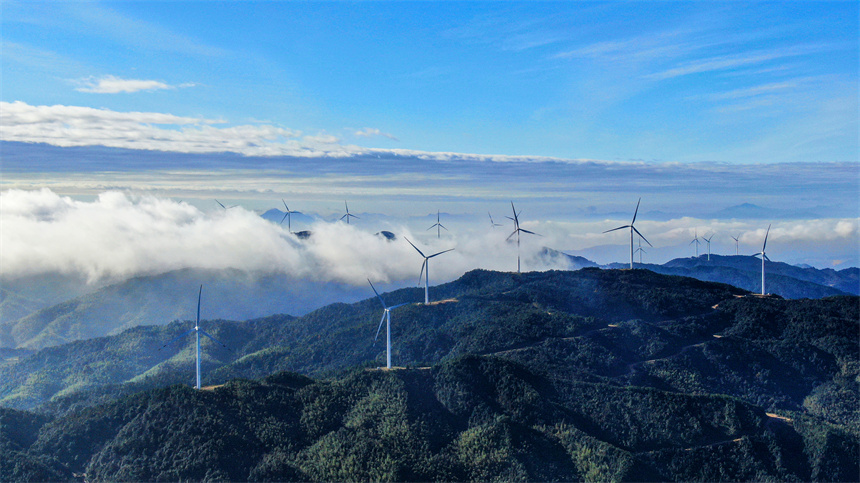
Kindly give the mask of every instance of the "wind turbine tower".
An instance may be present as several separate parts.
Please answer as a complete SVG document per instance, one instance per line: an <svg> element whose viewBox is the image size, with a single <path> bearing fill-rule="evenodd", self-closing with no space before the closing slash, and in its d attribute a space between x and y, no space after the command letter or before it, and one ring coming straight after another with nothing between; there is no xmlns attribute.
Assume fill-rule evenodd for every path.
<svg viewBox="0 0 860 483"><path fill-rule="evenodd" d="M703 239L707 244L708 253L707 260L710 261L710 247L711 239L713 238L714 234L711 234L711 236L707 238L702 237L704 238Z"/></svg>
<svg viewBox="0 0 860 483"><path fill-rule="evenodd" d="M511 200L512 209L513 213L513 217L506 217L513 221L515 229L507 238L508 241L512 236L516 235L517 243L517 273L521 273L520 258L520 232L540 236L542 236L531 231L520 228L518 219L519 213L515 209L513 202Z"/></svg>
<svg viewBox="0 0 860 483"><path fill-rule="evenodd" d="M770 230L771 225L769 224L763 244L762 251L753 256L757 256L761 255L762 259L762 282L761 284L762 288L761 295L766 295L765 284L765 260L770 261L766 254L766 244L769 233L769 228Z"/></svg>
<svg viewBox="0 0 860 483"><path fill-rule="evenodd" d="M229 349L224 343L218 340L200 328L200 311L202 292L202 285L201 285L198 293L197 316L194 328L173 339L162 346L159 350L163 349L169 345L193 332L195 333L196 357L196 389L201 389L201 360L200 353L201 345L200 336L201 334L220 344L225 348Z"/></svg>
<svg viewBox="0 0 860 483"><path fill-rule="evenodd" d="M429 259L450 251L454 250L454 248L446 250L427 256L410 241L407 237L406 240L424 259L419 276L419 285L423 274L425 280L424 284L425 292L425 304L429 304Z"/></svg>
<svg viewBox="0 0 860 483"><path fill-rule="evenodd" d="M696 229L694 238L691 242L690 244L694 244L695 242L695 247L696 253L695 257L698 258L699 254L698 249L700 242L697 235L697 229Z"/></svg>
<svg viewBox="0 0 860 483"><path fill-rule="evenodd" d="M641 266L642 264L642 254L647 252L642 248L641 243L642 238L640 237L639 236L638 243L638 247L635 252L640 254L639 255L639 262Z"/></svg>
<svg viewBox="0 0 860 483"><path fill-rule="evenodd" d="M638 213L638 209L641 202L641 198L639 198L633 218L630 224L611 229L602 233L606 233L626 228L630 228L630 268L633 269L634 267L634 236L633 238L634 231L643 240L650 246L653 247L653 245L635 228L634 224Z"/></svg>
<svg viewBox="0 0 860 483"><path fill-rule="evenodd" d="M292 234L291 227L291 214L295 213L300 214L302 213L297 211L291 210L289 209L285 201L286 200L281 199L285 207L286 212L280 223L281 225L285 218L288 222L288 232Z"/></svg>
<svg viewBox="0 0 860 483"><path fill-rule="evenodd" d="M437 228L437 238L440 238L440 228L442 229L446 229L447 232L449 230L441 224L440 221L440 215L438 209L437 211L437 221L435 224L428 228L428 230L430 230L435 227Z"/></svg>
<svg viewBox="0 0 860 483"><path fill-rule="evenodd" d="M405 303L392 306L387 306L382 298L368 278L368 280L376 296L382 305L384 310L374 341L375 342L378 338L382 325L382 323L387 321L386 326L386 368L391 369L391 350L390 311L394 309L409 304Z"/></svg>
<svg viewBox="0 0 860 483"><path fill-rule="evenodd" d="M359 217L350 213L349 211L347 202L345 200L345 207L346 213L339 219L341 220L346 219L347 224L350 224L350 221L349 221L351 217L354 218L358 219Z"/></svg>

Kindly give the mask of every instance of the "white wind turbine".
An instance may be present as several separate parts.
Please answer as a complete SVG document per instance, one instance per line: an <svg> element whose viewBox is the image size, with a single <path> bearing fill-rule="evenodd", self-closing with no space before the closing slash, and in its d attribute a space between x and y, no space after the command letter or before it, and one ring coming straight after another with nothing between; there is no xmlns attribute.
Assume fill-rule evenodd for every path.
<svg viewBox="0 0 860 483"><path fill-rule="evenodd" d="M418 281L420 285L422 274L425 279L424 285L425 291L425 304L429 304L429 259L437 256L444 253L454 250L454 248L446 250L427 256L411 242L411 241L404 237L409 244L424 258L419 277Z"/></svg>
<svg viewBox="0 0 860 483"><path fill-rule="evenodd" d="M739 237L742 235L740 234L739 233L738 237L731 236L731 237L736 243L736 255L739 255Z"/></svg>
<svg viewBox="0 0 860 483"><path fill-rule="evenodd" d="M690 244L694 244L695 242L696 258L699 256L698 249L700 243L699 239L697 235L697 230L696 228L695 235L693 241L690 242Z"/></svg>
<svg viewBox="0 0 860 483"><path fill-rule="evenodd" d="M382 305L384 310L374 341L375 342L378 338L383 322L387 321L386 326L386 356L387 360L386 365L387 369L391 369L391 350L390 315L390 311L396 308L410 304L406 303L391 306L387 306L382 298L368 278L368 281L377 297Z"/></svg>
<svg viewBox="0 0 860 483"><path fill-rule="evenodd" d="M766 244L769 232L771 225L769 224L763 244L762 251L753 256L762 256L762 282L761 284L762 288L761 295L766 295L765 286L765 260L770 261L766 254Z"/></svg>
<svg viewBox="0 0 860 483"><path fill-rule="evenodd" d="M634 239L633 236L634 232L642 238L649 246L653 247L653 245L635 228L634 224L638 213L638 209L641 202L641 198L639 198L635 212L631 224L622 226L603 232L606 233L626 228L630 228L630 268L633 269L634 265L634 247L633 243Z"/></svg>
<svg viewBox="0 0 860 483"><path fill-rule="evenodd" d="M520 228L518 219L519 213L515 209L513 202L511 200L512 209L513 213L513 217L506 217L514 222L514 231L508 236L506 240L510 240L512 236L516 235L517 241L517 273L520 273L520 232L540 236L542 236L531 231Z"/></svg>
<svg viewBox="0 0 860 483"><path fill-rule="evenodd" d="M441 224L440 221L440 215L438 209L437 212L437 223L428 228L428 230L430 230L435 227L437 228L437 238L440 238L440 228L445 230L448 231L448 229Z"/></svg>
<svg viewBox="0 0 860 483"><path fill-rule="evenodd" d="M347 225L348 224L349 224L350 217L358 219L359 217L350 213L349 211L347 202L345 200L345 205L346 213L339 219L342 220L346 218Z"/></svg>
<svg viewBox="0 0 860 483"><path fill-rule="evenodd" d="M703 239L707 244L708 254L707 259L709 262L710 258L710 246L711 240L713 237L715 233L714 233L709 237L707 238L703 237Z"/></svg>
<svg viewBox="0 0 860 483"><path fill-rule="evenodd" d="M196 337L196 389L201 389L201 365L200 350L201 346L200 339L201 334L220 344L226 349L230 350L226 345L209 334L199 327L200 317L200 310L202 291L202 286L201 284L198 295L197 314L195 325L195 327L166 343L159 350L163 349L169 345L191 333L194 332Z"/></svg>
<svg viewBox="0 0 860 483"><path fill-rule="evenodd" d="M638 248L634 251L639 254L639 262L641 266L642 264L642 254L647 252L642 248L641 243L642 238L640 237L639 236L638 243Z"/></svg>
<svg viewBox="0 0 860 483"><path fill-rule="evenodd" d="M301 212L289 209L285 201L285 200L282 199L286 211L284 216L280 222L281 225L285 218L288 222L288 232L292 234L291 227L291 214L295 213L300 214L301 214Z"/></svg>
<svg viewBox="0 0 860 483"><path fill-rule="evenodd" d="M490 213L488 211L488 216L490 220L491 224L490 222L492 228L495 228L503 225L495 223Z"/></svg>

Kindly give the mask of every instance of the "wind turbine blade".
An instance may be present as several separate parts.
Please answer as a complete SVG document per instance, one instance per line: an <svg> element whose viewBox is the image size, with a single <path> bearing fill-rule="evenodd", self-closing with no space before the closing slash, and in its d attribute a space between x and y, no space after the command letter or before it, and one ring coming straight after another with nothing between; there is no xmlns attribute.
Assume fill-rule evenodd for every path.
<svg viewBox="0 0 860 483"><path fill-rule="evenodd" d="M401 303L403 304L399 304L389 307L388 308L389 312L395 308L401 307L402 306L411 305L411 303Z"/></svg>
<svg viewBox="0 0 860 483"><path fill-rule="evenodd" d="M415 246L409 239L404 236L404 239L415 249L416 249L421 256L426 258L422 251Z"/></svg>
<svg viewBox="0 0 860 483"><path fill-rule="evenodd" d="M539 236L543 236L541 235L536 233L528 230L522 229L521 229L518 231L525 233L531 234Z"/></svg>
<svg viewBox="0 0 860 483"><path fill-rule="evenodd" d="M441 228L446 230L447 231L449 230L443 225L439 224L439 225Z"/></svg>
<svg viewBox="0 0 860 483"><path fill-rule="evenodd" d="M226 210L227 209L221 202L216 199L215 198L216 203L218 203L222 208Z"/></svg>
<svg viewBox="0 0 860 483"><path fill-rule="evenodd" d="M233 351L227 345L222 342L206 332L202 329L199 329L200 333L201 333L212 340L218 343L228 350Z"/></svg>
<svg viewBox="0 0 860 483"><path fill-rule="evenodd" d="M384 309L388 307L386 305L385 303L378 292L375 288L372 283L369 279L367 279L374 292L381 303Z"/></svg>
<svg viewBox="0 0 860 483"><path fill-rule="evenodd" d="M641 197L640 197L637 203L637 205L631 225L633 225L637 216L639 207L641 202Z"/></svg>
<svg viewBox="0 0 860 483"><path fill-rule="evenodd" d="M348 214L343 215L340 219L340 220L344 220L342 219L347 218Z"/></svg>
<svg viewBox="0 0 860 483"><path fill-rule="evenodd" d="M184 337L194 332L195 330L196 329L191 329L185 332L184 332L180 335L172 339L168 342L158 349L159 351L179 340Z"/></svg>
<svg viewBox="0 0 860 483"><path fill-rule="evenodd" d="M427 257L427 259L432 258L441 254L454 250L454 248L446 250L434 254Z"/></svg>
<svg viewBox="0 0 860 483"><path fill-rule="evenodd" d="M289 209L284 199L282 199L282 201L284 205L286 210L289 212Z"/></svg>
<svg viewBox="0 0 860 483"><path fill-rule="evenodd" d="M764 254L763 255L765 259L766 260L770 262L771 260L766 256L768 255Z"/></svg>
<svg viewBox="0 0 860 483"><path fill-rule="evenodd" d="M766 248L767 239L769 234L769 230L771 226L770 224L769 224L764 241L763 246L762 253L764 253Z"/></svg>
<svg viewBox="0 0 860 483"><path fill-rule="evenodd" d="M282 219L279 223L279 224L283 224L281 223L288 217L290 213L288 212L286 212L283 217Z"/></svg>
<svg viewBox="0 0 860 483"><path fill-rule="evenodd" d="M511 236L512 237L519 232L519 229L517 227L506 239L506 241L510 240Z"/></svg>
<svg viewBox="0 0 860 483"><path fill-rule="evenodd" d="M386 311L383 311L382 317L379 325L378 328L376 335L374 339L374 343L378 338L378 336L381 330L382 325L385 320L386 315Z"/></svg>
<svg viewBox="0 0 860 483"><path fill-rule="evenodd" d="M201 283L199 290L198 296L197 313L196 326L199 326L200 316L200 312L202 293L202 285Z"/></svg>
<svg viewBox="0 0 860 483"><path fill-rule="evenodd" d="M649 246L653 247L653 245L638 231L635 227L631 226L631 227L635 233L641 237Z"/></svg>
<svg viewBox="0 0 860 483"><path fill-rule="evenodd" d="M425 268L426 267L428 258L426 256L422 264L421 270L419 274L418 282L418 286L422 285L421 284L421 280L423 276Z"/></svg>
<svg viewBox="0 0 860 483"><path fill-rule="evenodd" d="M437 224L435 224L433 225L426 230L428 231L437 226Z"/></svg>
<svg viewBox="0 0 860 483"><path fill-rule="evenodd" d="M605 231L602 233L606 233L630 227L630 225L627 225L619 227L609 230Z"/></svg>

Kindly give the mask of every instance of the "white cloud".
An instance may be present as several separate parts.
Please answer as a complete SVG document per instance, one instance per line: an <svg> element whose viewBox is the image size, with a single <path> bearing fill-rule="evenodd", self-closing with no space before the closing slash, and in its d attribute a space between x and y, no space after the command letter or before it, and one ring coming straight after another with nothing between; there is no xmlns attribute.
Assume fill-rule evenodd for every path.
<svg viewBox="0 0 860 483"><path fill-rule="evenodd" d="M123 112L85 107L56 105L52 106L32 106L21 101L0 103L0 124L4 125L1 134L2 140L34 143L45 143L62 147L98 145L112 147L193 153L233 152L248 155L294 155L315 156L332 154L328 151L308 149L295 140L301 133L289 129L268 125L244 125L228 127L214 127L225 122L221 120L176 116L171 114L151 112ZM338 146L332 151L343 152L347 150Z"/></svg>
<svg viewBox="0 0 860 483"><path fill-rule="evenodd" d="M365 128L354 132L354 136L369 138L369 137L380 136L388 138L397 141L398 139L393 135L389 133L383 132L376 128L371 128L367 127Z"/></svg>
<svg viewBox="0 0 860 483"><path fill-rule="evenodd" d="M104 192L91 202L77 201L43 189L38 191L7 190L0 197L0 264L6 277L52 272L83 275L93 283L120 280L139 275L154 274L188 267L209 269L236 268L251 272L282 273L313 281L334 281L363 286L366 278L388 282L416 280L423 260L402 237L407 236L423 250L433 253L454 247L455 251L431 260L431 282L438 283L455 278L475 267L511 271L516 265L516 245L505 242L502 230L464 233L458 238L438 240L421 233L413 236L407 228L396 228L398 240L391 242L353 224L316 222L309 227L314 236L302 242L286 232L285 227L266 221L258 215L242 208L204 212L186 203L150 196L130 196L120 192ZM531 269L566 268L537 257L543 242L533 238L522 240L523 266Z"/></svg>
<svg viewBox="0 0 860 483"><path fill-rule="evenodd" d="M179 86L174 86L158 81L153 80L125 79L111 75L107 75L100 78L88 77L90 78L79 79L74 82L80 86L76 90L80 92L105 94L128 93L132 93L142 91L165 90L174 89L178 87L190 87L195 85L192 83L186 83Z"/></svg>

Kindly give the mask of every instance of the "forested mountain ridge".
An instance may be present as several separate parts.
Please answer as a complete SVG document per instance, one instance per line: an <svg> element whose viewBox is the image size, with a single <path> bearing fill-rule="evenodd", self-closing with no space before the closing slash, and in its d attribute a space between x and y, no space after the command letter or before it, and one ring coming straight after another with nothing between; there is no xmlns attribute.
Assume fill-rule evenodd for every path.
<svg viewBox="0 0 860 483"><path fill-rule="evenodd" d="M124 481L203 480L242 481L333 481L526 480L533 481L624 480L642 481L701 480L855 481L857 477L858 437L809 415L789 413L790 418L777 418L748 403L721 395L689 395L644 388L548 379L517 363L491 356L462 356L425 370L355 371L340 378L316 381L291 373L280 373L258 381L234 380L211 391L195 391L183 385L154 389L48 421L27 413L0 408L3 481L75 479ZM37 436L21 441L21 433L38 428Z"/></svg>
<svg viewBox="0 0 860 483"><path fill-rule="evenodd" d="M200 393L186 388L194 379L190 340L159 355L158 346L189 328L188 323L135 328L118 335L49 348L0 368L4 406L38 407L42 415L3 409L0 436L12 480L28 473L55 480L86 472L88 479L134 480L219 479L377 480L482 479L576 480L581 479L674 480L856 480L858 468L858 400L860 298L847 296L801 301L755 296L730 286L638 270L588 270L514 274L473 270L454 282L431 288L432 305L411 304L392 311L393 364L410 368L391 372L366 370L384 363L384 344L372 342L382 309L376 300L331 305L299 318L276 316L245 322L205 321L201 324L233 350L205 344L204 381L226 387ZM422 289L404 289L382 295L389 305L424 299ZM38 438L24 438L15 428L38 428ZM189 452L197 441L206 451ZM317 378L312 379L282 370L299 371Z"/></svg>
<svg viewBox="0 0 860 483"><path fill-rule="evenodd" d="M194 307L188 302L199 285L204 284L208 318L243 320L281 313L299 316L334 302L353 302L364 298L367 288L341 283L298 280L285 275L247 273L240 270L197 270L185 269L152 276L142 276L53 303L32 299L37 296L54 301L58 295L38 293L46 286L73 287L79 291L83 282L76 285L61 277L48 277L41 284L39 276L20 283L0 279L0 348L39 349L78 340L115 334L137 325L160 325L189 316ZM788 298L816 298L847 294L860 295L860 269L854 268L839 270L798 267L779 262L767 262L767 291ZM636 268L646 269L659 273L696 278L700 280L725 283L757 293L761 290L760 260L754 257L712 255L709 261L704 255L698 258L684 258L672 260L663 265L636 264ZM598 266L587 259L544 248L538 256L544 264L571 270ZM611 264L608 268L626 268L627 264ZM21 294L9 289L21 288Z"/></svg>

